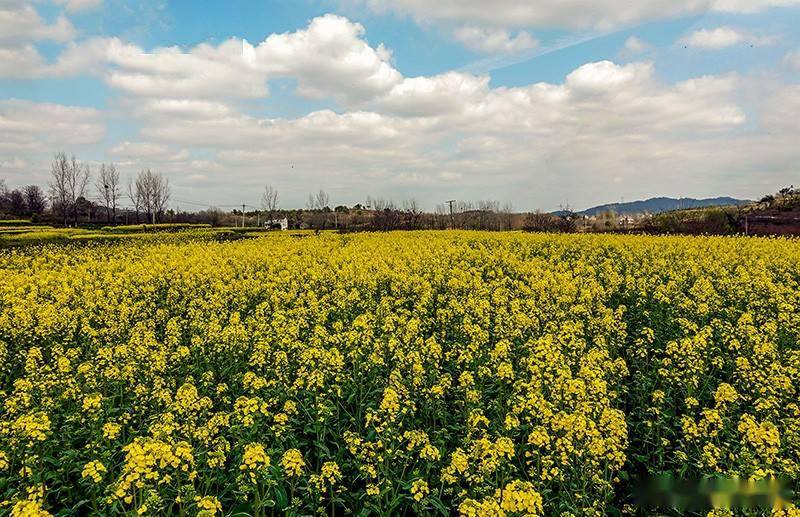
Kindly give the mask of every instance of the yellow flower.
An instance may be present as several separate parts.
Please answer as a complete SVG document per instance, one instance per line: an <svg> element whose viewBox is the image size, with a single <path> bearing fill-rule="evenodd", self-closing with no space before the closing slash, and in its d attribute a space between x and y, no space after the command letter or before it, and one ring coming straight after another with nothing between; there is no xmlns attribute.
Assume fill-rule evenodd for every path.
<svg viewBox="0 0 800 517"><path fill-rule="evenodd" d="M14 504L11 510L11 517L50 517L52 514L43 509L38 501L34 500L21 500Z"/></svg>
<svg viewBox="0 0 800 517"><path fill-rule="evenodd" d="M327 462L323 464L321 471L321 475L322 479L326 480L330 485L334 485L341 479L342 475L339 467L336 462Z"/></svg>
<svg viewBox="0 0 800 517"><path fill-rule="evenodd" d="M121 431L121 425L112 422L108 422L103 425L102 431L104 438L109 439L107 440L112 440L116 439L119 435Z"/></svg>
<svg viewBox="0 0 800 517"><path fill-rule="evenodd" d="M100 483L102 480L102 476L106 471L106 467L99 461L95 460L90 462L85 465L82 471L82 478L89 478L95 482L93 483Z"/></svg>
<svg viewBox="0 0 800 517"><path fill-rule="evenodd" d="M285 474L289 477L299 477L302 473L303 468L305 465L302 455L298 449L288 449L283 455L280 462Z"/></svg>
<svg viewBox="0 0 800 517"><path fill-rule="evenodd" d="M99 410L101 406L102 399L102 395L98 393L94 393L84 396L82 402L82 407L83 411L92 412Z"/></svg>
<svg viewBox="0 0 800 517"><path fill-rule="evenodd" d="M420 501L428 495L430 491L428 484L425 480L419 479L413 481L411 487L411 493L415 501Z"/></svg>
<svg viewBox="0 0 800 517"><path fill-rule="evenodd" d="M217 498L212 496L204 496L197 501L198 517L214 517L218 512L222 513L222 508L221 504Z"/></svg>
<svg viewBox="0 0 800 517"><path fill-rule="evenodd" d="M270 464L270 459L261 443L250 443L245 446L243 456L242 462L239 469L243 471L249 476L252 481L256 480L257 474L262 473Z"/></svg>

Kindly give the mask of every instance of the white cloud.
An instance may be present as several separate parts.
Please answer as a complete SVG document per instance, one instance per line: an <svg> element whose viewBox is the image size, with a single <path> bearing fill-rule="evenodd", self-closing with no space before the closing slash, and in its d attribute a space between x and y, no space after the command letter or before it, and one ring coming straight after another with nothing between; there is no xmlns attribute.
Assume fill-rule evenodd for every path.
<svg viewBox="0 0 800 517"><path fill-rule="evenodd" d="M714 10L722 12L729 12L749 14L760 12L772 7L788 7L800 5L800 0L715 0L713 3Z"/></svg>
<svg viewBox="0 0 800 517"><path fill-rule="evenodd" d="M307 29L291 33L271 35L259 45L253 45L240 39L230 39L217 46L202 44L186 51L177 47L159 48L149 53L116 40L106 40L106 49L99 41L90 46L78 46L65 56L64 61L71 55L78 56L98 55L110 65L105 81L110 85L133 95L164 98L260 98L268 95L267 80L284 77L298 79L298 94L315 98L334 97L345 103L363 101L388 90L401 79L401 74L390 65L390 53L381 46L372 49L362 38L364 31L362 26L339 16L327 15L312 20Z"/></svg>
<svg viewBox="0 0 800 517"><path fill-rule="evenodd" d="M465 107L486 97L489 91L489 76L476 77L472 75L454 72L449 72L438 76L407 78L392 88L388 93L377 100L377 104L380 110L393 114L403 116L435 116L463 112Z"/></svg>
<svg viewBox="0 0 800 517"><path fill-rule="evenodd" d="M75 29L69 20L63 16L59 16L52 25L45 22L31 5L14 2L9 2L5 4L0 4L0 44L13 45L31 41L48 40L59 42L65 42L71 40L75 35Z"/></svg>
<svg viewBox="0 0 800 517"><path fill-rule="evenodd" d="M584 29L595 28L604 29L656 19L688 14L697 14L709 8L712 0L642 0L635 2L619 2L615 0L576 1L546 0L534 2L527 0L498 0L489 5L483 0L362 0L379 13L391 11L411 15L420 22L439 21L508 27L560 27L574 29Z"/></svg>
<svg viewBox="0 0 800 517"><path fill-rule="evenodd" d="M383 45L373 48L363 40L364 27L341 16L328 14L312 20L307 29L291 33L273 34L256 47L249 47L245 41L245 54L253 67L264 71L271 76L293 77L299 80L299 93L309 97L319 98L333 96L352 102L370 98L389 89L401 80L401 74L390 64L391 54Z"/></svg>
<svg viewBox="0 0 800 517"><path fill-rule="evenodd" d="M0 170L15 170L24 169L28 165L26 161L22 159L18 158L11 158L13 159L0 160Z"/></svg>
<svg viewBox="0 0 800 517"><path fill-rule="evenodd" d="M16 47L4 47L0 46L0 78L9 78L28 79L37 77L44 66L42 58L33 44L26 44Z"/></svg>
<svg viewBox="0 0 800 517"><path fill-rule="evenodd" d="M713 29L702 29L694 32L682 40L684 44L693 47L709 49L721 49L739 44L745 39L742 33L735 29L728 27L720 27Z"/></svg>
<svg viewBox="0 0 800 517"><path fill-rule="evenodd" d="M66 10L71 13L74 13L86 11L94 9L103 4L103 0L56 0L56 4L64 5Z"/></svg>
<svg viewBox="0 0 800 517"><path fill-rule="evenodd" d="M420 23L440 22L509 28L514 27L555 27L571 29L595 29L604 30L637 24L644 22L683 16L695 15L708 11L741 12L748 13L757 12L772 7L800 5L800 0L640 0L633 2L621 2L617 0L538 0L496 0L489 5L483 0L354 0L369 6L377 13L393 12L414 17Z"/></svg>
<svg viewBox="0 0 800 517"><path fill-rule="evenodd" d="M151 160L168 161L179 161L189 159L189 150L183 149L176 151L163 144L151 142L134 142L124 141L111 149L110 154L116 157L133 161Z"/></svg>
<svg viewBox="0 0 800 517"><path fill-rule="evenodd" d="M792 69L800 73L800 50L796 50L788 53L784 58L784 63Z"/></svg>
<svg viewBox="0 0 800 517"><path fill-rule="evenodd" d="M650 43L636 36L630 36L625 42L624 46L620 54L624 57L629 58L641 55L651 50L653 47Z"/></svg>
<svg viewBox="0 0 800 517"><path fill-rule="evenodd" d="M105 128L99 111L95 109L47 103L35 103L30 101L10 99L11 100L0 100L0 149L11 150L41 150L49 153L72 146L98 143L105 136Z"/></svg>
<svg viewBox="0 0 800 517"><path fill-rule="evenodd" d="M758 36L734 27L723 26L712 29L701 29L694 32L682 39L682 43L690 47L712 50L717 50L743 44L757 46L768 46L774 44L777 40L777 36Z"/></svg>
<svg viewBox="0 0 800 517"><path fill-rule="evenodd" d="M468 48L475 51L490 54L514 54L537 47L539 42L528 32L524 31L519 31L513 38L507 30L492 28L483 28L471 26L465 26L454 31L454 37Z"/></svg>
<svg viewBox="0 0 800 517"><path fill-rule="evenodd" d="M289 33L271 35L255 47L244 40L232 38L216 46L204 43L187 50L176 47L157 48L149 52L116 38L93 38L77 43L70 43L53 64L45 63L33 47L21 47L8 52L7 60L21 66L0 66L0 76L19 77L73 76L89 72L101 75L110 86L129 94L144 97L185 99L190 98L223 98L256 99L269 95L267 81L276 78L293 78L298 80L298 93L306 97L319 98L333 97L345 104L363 102L388 91L402 80L402 76L391 64L391 53L381 45L374 49L363 39L364 27L339 16L325 15L312 20L307 29Z"/></svg>
<svg viewBox="0 0 800 517"><path fill-rule="evenodd" d="M585 196L615 179L626 186L637 185L651 193L687 182L702 171L711 182L716 170L740 170L744 166L719 149L736 140L747 118L735 99L743 80L735 75L700 77L671 85L658 81L652 63L617 64L597 61L577 68L561 83L539 83L517 88L489 88L488 78L455 73L406 79L367 106L371 111L334 112L326 109L294 119L257 118L229 106L202 103L190 106L163 101L137 113L144 140L171 147L214 149L228 183L243 185L271 178L291 192L303 192L310 184L331 190L336 199L352 190L363 193L406 192L423 185L422 200L430 203L453 189L452 174L459 174L458 193L501 198L511 196L517 203L547 203L547 199L534 196L536 181L563 186L578 185ZM204 182L217 188L218 172L204 171ZM768 147L779 156L787 156L778 139ZM175 181L180 184L180 168L175 163ZM755 167L753 156L745 161Z"/></svg>

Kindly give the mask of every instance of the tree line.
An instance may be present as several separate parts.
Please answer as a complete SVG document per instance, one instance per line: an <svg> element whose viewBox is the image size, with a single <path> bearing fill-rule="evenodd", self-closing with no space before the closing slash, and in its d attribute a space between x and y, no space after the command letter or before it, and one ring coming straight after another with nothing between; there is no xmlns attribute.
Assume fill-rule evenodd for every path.
<svg viewBox="0 0 800 517"><path fill-rule="evenodd" d="M537 215L515 213L511 204L490 200L469 201L457 200L437 205L433 212L425 212L414 198L396 202L392 199L368 196L364 202L349 206L332 204L330 195L324 189L309 194L305 208L281 209L278 188L266 184L262 193L260 207L243 212L238 210L225 211L212 207L202 210L180 212L167 208L171 195L170 183L163 175L148 168L123 180L114 163L102 163L94 174L87 163L78 160L75 156L60 152L55 155L50 168L50 177L46 192L35 184L10 190L0 180L0 213L39 220L44 218L66 226L87 223L153 223L164 222L187 223L208 223L219 226L239 226L280 227L284 219L290 228L306 228L316 230L336 229L342 231L381 231L431 229L510 230L516 229L541 230L545 226L552 232L552 225L531 224L532 219L543 219Z"/></svg>
<svg viewBox="0 0 800 517"><path fill-rule="evenodd" d="M128 177L127 185L123 186L120 175L113 163L101 164L93 182L89 164L80 161L74 156L61 152L56 154L51 163L47 194L38 185L29 185L21 188L9 189L4 181L0 179L0 213L39 220L49 207L52 219L66 226L79 224L82 220L92 222L102 220L97 215L98 211L105 213L105 223L117 223L119 201L126 196L133 207L135 222L139 223L142 216L146 222L157 223L163 218L171 194L168 179L161 174L148 168L141 171L134 177ZM93 193L96 201L89 200Z"/></svg>

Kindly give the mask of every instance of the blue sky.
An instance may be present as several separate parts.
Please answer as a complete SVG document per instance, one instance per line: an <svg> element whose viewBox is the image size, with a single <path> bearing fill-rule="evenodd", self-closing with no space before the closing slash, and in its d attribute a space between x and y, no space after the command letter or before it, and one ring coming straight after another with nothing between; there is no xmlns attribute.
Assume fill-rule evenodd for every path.
<svg viewBox="0 0 800 517"><path fill-rule="evenodd" d="M93 167L113 160L126 178L149 166L170 178L174 198L212 204L257 203L265 183L278 187L283 206L302 206L309 192L324 187L336 204L362 203L366 196L419 200L428 210L445 199L495 199L523 210L578 206L661 195L755 197L795 181L800 100L800 0L644 0L634 8L609 1L575 2L500 0L487 9L477 0L374 0L232 1L220 2L96 0L2 1L0 7L0 178L11 186L46 182L50 158L57 151L73 152Z"/></svg>

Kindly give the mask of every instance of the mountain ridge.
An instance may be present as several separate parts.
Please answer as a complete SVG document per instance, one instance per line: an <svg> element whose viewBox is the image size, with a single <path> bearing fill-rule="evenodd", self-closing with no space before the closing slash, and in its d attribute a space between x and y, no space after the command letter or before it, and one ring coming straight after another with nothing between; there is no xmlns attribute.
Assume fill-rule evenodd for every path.
<svg viewBox="0 0 800 517"><path fill-rule="evenodd" d="M750 203L753 201L724 196L719 197L698 199L694 198L683 198L657 197L627 202L601 204L575 213L579 215L595 216L608 211L612 211L619 215L633 215L647 213L653 214L682 209L701 208L719 206L741 205ZM566 212L562 210L552 212L557 215Z"/></svg>

